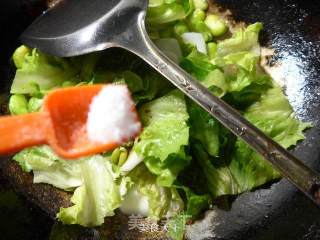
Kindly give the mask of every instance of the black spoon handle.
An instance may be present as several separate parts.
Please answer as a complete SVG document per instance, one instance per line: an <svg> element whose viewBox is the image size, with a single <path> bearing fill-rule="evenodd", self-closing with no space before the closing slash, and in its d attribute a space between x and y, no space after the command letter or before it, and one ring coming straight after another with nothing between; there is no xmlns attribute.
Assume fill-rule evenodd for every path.
<svg viewBox="0 0 320 240"><path fill-rule="evenodd" d="M249 122L236 110L231 107L219 98L211 94L206 88L193 78L170 59L163 54L152 42L148 36L145 29L143 15L140 20L140 24L137 29L132 28L134 36L134 43L124 44L121 46L138 55L170 81L190 98L196 102L204 109L208 112L236 135L242 139L267 160L286 178L290 181L303 192L320 207L320 175L308 167L289 152L263 133L263 132Z"/></svg>

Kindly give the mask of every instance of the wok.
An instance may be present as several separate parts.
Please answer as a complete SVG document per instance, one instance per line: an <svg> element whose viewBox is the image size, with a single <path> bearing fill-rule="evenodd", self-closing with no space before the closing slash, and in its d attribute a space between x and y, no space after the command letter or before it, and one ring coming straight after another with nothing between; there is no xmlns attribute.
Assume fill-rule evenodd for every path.
<svg viewBox="0 0 320 240"><path fill-rule="evenodd" d="M309 166L320 171L320 58L320 2L309 0L300 1L296 0L215 0L218 4L232 11L236 20L249 23L259 21L264 23L265 29L261 38L263 45L276 49L276 54L271 60L272 64L279 65L278 72L285 76L284 89L297 115L301 120L314 122L314 127L307 131L305 140L292 151ZM281 181L266 185L254 191L243 194L234 200L230 209L216 209L206 212L202 219L187 227L186 238L195 239L250 239L254 240L285 239L293 240L297 239L314 240L320 239L320 210L301 194L286 179ZM10 57L15 48L19 45L18 37L31 21L45 9L45 4L39 0L2 0L0 4L0 28L1 32L0 45L0 76L1 80L0 89L0 96L8 93L14 71L10 67ZM10 180L11 186L45 211L48 215L53 217L60 207L70 205L68 194L45 185L32 185L32 177L22 172L16 164L7 159L0 159L0 170L3 176ZM120 214L116 217L107 220L106 229L92 229L85 239L99 239L99 235L106 236L110 239L133 239L144 238L138 233L130 233L125 226L126 217ZM149 236L149 239L156 239L156 236ZM4 113L5 108L1 108Z"/></svg>

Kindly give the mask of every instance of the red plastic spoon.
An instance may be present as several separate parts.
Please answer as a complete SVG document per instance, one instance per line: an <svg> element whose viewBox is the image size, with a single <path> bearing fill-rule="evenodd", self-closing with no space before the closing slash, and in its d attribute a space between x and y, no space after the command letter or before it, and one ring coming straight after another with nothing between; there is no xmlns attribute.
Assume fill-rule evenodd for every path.
<svg viewBox="0 0 320 240"><path fill-rule="evenodd" d="M70 159L111 150L119 146L122 143L111 142L100 144L102 143L93 142L88 139L86 128L88 113L92 100L102 89L109 85L92 85L86 86L60 89L52 92L45 98L42 112L16 116L6 116L0 118L0 154L10 154L31 146L45 144L49 144L57 154L64 158ZM124 142L135 137L138 133L133 136L128 136L128 140L123 138ZM134 107L132 109L138 122L138 116Z"/></svg>

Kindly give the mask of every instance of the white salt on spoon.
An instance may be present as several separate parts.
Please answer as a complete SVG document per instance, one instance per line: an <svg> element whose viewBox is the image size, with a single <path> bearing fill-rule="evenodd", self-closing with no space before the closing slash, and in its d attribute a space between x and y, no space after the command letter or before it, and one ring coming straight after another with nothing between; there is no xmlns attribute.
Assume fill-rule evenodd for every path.
<svg viewBox="0 0 320 240"><path fill-rule="evenodd" d="M126 85L107 85L93 99L89 110L87 122L87 131L89 140L95 142L103 144L109 142L122 143L132 136L133 136L139 133L141 129L141 124L134 109L135 104L130 96L130 93Z"/></svg>

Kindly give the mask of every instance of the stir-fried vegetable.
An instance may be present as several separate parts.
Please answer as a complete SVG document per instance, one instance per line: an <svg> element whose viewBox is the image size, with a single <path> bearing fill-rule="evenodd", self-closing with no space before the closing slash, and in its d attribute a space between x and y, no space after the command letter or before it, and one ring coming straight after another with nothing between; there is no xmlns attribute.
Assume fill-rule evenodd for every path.
<svg viewBox="0 0 320 240"><path fill-rule="evenodd" d="M141 60L127 52L118 50L102 52L74 58L64 59L45 55L39 51L22 46L15 51L13 58L17 71L12 87L9 108L12 114L19 114L40 111L44 95L50 90L61 87L100 83L127 84L134 98L144 129L136 141L116 149L111 153L105 153L71 162L66 161L56 156L48 146L42 146L24 150L13 157L25 171L34 171L34 183L47 183L61 189L74 192L72 199L73 206L61 209L57 216L63 223L87 226L97 226L102 224L105 217L112 216L117 208L127 213L140 214L158 220L166 216L173 217L169 225L169 235L176 239L182 238L185 223L207 209L209 200L226 195L233 195L248 191L280 176L275 170L246 144L235 137L210 115L190 100ZM151 37L159 48L212 92L236 108L250 121L285 147L293 146L303 138L303 131L311 125L296 120L291 106L279 87L259 68L260 50L258 39L262 24L256 23L227 34L229 30L223 19L216 15L207 14L208 4L206 0L150 0L147 18L147 27ZM178 223L182 226L176 231L170 227Z"/></svg>

